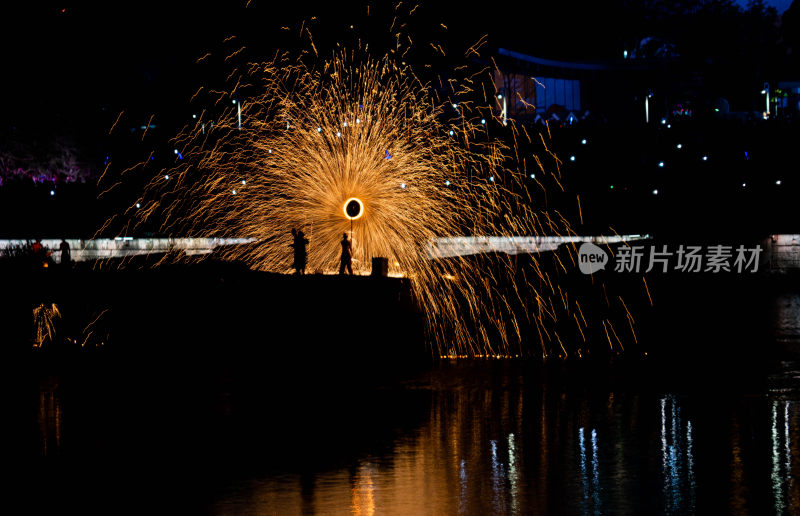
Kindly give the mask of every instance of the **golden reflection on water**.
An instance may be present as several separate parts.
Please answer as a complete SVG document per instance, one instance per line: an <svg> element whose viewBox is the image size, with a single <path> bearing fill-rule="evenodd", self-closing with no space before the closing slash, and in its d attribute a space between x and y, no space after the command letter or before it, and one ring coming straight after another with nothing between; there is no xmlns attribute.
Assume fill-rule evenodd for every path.
<svg viewBox="0 0 800 516"><path fill-rule="evenodd" d="M651 425L652 437L638 441L629 437L640 422L634 408L638 406L638 396L601 395L591 399L547 390L503 389L475 389L457 387L435 392L425 423L414 431L397 439L387 457L364 457L347 469L314 473L312 483L300 489L301 475L264 479L254 485L247 504L242 504L242 493L232 493L218 501L217 514L233 515L270 513L281 514L542 514L572 512L598 514L613 510L632 511L637 493L637 463L642 446L652 451L652 457L661 457L654 469L663 472L663 491L654 495L663 499L667 513L694 509L694 468L692 423L683 416L677 400L671 397L661 399L662 415L661 428Z"/></svg>
<svg viewBox="0 0 800 516"><path fill-rule="evenodd" d="M60 449L61 445L62 419L62 413L61 400L57 393L58 384L55 380L49 379L41 384L39 390L39 400L37 418L42 455L46 456L56 452Z"/></svg>
<svg viewBox="0 0 800 516"><path fill-rule="evenodd" d="M219 500L216 514L350 514L369 515L452 514L574 514L637 513L692 514L704 506L699 500L733 514L750 513L766 506L781 514L800 506L797 459L800 422L789 401L769 400L770 419L753 420L743 425L739 416L704 419L706 438L724 431L730 439L709 438L698 447L697 422L681 398L674 395L642 398L640 394L603 393L592 396L523 389L473 389L457 387L435 393L424 425L398 438L387 456L365 456L341 470L317 471L304 480L299 474L263 479L252 485L244 504L241 490ZM699 468L698 455L717 457L718 450L724 455ZM698 484L698 470L712 480ZM753 500L755 489L763 494Z"/></svg>
<svg viewBox="0 0 800 516"><path fill-rule="evenodd" d="M730 514L740 514L746 512L746 499L745 495L746 491L744 481L744 471L742 459L742 452L740 443L741 437L741 432L738 418L735 414L732 421L731 436L730 489L730 502L729 506Z"/></svg>
<svg viewBox="0 0 800 516"><path fill-rule="evenodd" d="M579 390L538 384L524 387L522 380L494 379L486 385L457 381L447 385L425 384L424 403L417 397L410 428L406 410L394 421L390 416L384 425L400 430L378 451L368 447L343 448L337 460L320 465L307 452L310 437L276 440L274 449L297 460L297 466L284 465L275 470L269 455L259 457L251 476L239 477L214 492L210 513L222 515L297 514L413 515L418 514L640 514L644 513L689 514L711 508L730 513L788 513L800 506L800 448L800 402L787 399L784 390L755 399L738 399L729 407L715 408L716 399L694 400L673 394L616 391L592 386ZM36 415L42 455L67 456L62 448L63 410L58 382L54 380L40 383ZM333 424L345 429L363 425L375 417L373 408L366 403L360 414L347 420L325 419L315 432L323 436ZM70 436L76 435L76 411L72 411ZM92 432L92 427L85 424L78 433Z"/></svg>
<svg viewBox="0 0 800 516"><path fill-rule="evenodd" d="M358 473L353 481L353 486L352 490L353 494L352 509L353 514L357 516L373 516L375 513L375 504L374 493L375 487L371 472L371 468L369 464L365 464L359 467Z"/></svg>

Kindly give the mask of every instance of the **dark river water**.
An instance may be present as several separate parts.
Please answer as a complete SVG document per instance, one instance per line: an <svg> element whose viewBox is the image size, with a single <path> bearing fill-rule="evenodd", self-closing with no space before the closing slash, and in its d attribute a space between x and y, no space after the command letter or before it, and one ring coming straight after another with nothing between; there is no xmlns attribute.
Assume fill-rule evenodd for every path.
<svg viewBox="0 0 800 516"><path fill-rule="evenodd" d="M771 337L751 345L752 354L728 361L682 354L662 359L627 359L611 365L586 363L547 366L509 361L460 361L421 368L388 378L349 371L346 383L316 382L301 376L277 379L218 368L175 374L167 368L92 366L54 374L41 373L4 387L2 457L4 514L104 513L249 515L264 514L789 514L800 511L800 295L778 295L773 302ZM722 342L703 342L723 349L734 336L726 335Z"/></svg>

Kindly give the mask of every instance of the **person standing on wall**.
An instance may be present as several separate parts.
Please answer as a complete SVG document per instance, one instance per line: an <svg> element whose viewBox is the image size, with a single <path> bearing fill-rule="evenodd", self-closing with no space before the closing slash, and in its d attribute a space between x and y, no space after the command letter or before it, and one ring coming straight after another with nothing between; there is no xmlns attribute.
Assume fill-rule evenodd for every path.
<svg viewBox="0 0 800 516"><path fill-rule="evenodd" d="M61 252L61 265L65 267L70 265L71 261L71 252L69 243L64 239L62 239L59 248Z"/></svg>
<svg viewBox="0 0 800 516"><path fill-rule="evenodd" d="M345 274L345 268L349 274L353 276L352 263L352 242L347 233L343 233L343 238L340 243L342 248L340 262L339 275Z"/></svg>

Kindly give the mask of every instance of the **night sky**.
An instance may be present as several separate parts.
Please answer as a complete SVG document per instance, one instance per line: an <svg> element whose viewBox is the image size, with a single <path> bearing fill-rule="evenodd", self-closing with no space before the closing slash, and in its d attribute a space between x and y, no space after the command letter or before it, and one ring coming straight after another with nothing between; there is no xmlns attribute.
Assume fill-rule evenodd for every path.
<svg viewBox="0 0 800 516"><path fill-rule="evenodd" d="M182 0L171 2L146 0L137 2L65 2L61 4L26 3L0 6L0 42L4 71L0 87L0 134L51 137L55 134L77 138L79 147L92 147L103 139L119 114L124 111L123 126L143 126L153 114L156 124L169 118L184 119L189 113L188 100L197 89L222 79L230 68L223 61L224 54L246 46L246 58L259 61L271 59L277 49L308 48L307 39L299 39L299 28L305 20L310 27L318 48L329 53L338 42L353 48L358 38L369 41L374 53L381 53L392 44L389 28L394 18L394 3L361 0L340 2L271 2L260 0L201 3ZM453 59L463 59L464 50L485 35L490 49L501 46L548 58L582 60L619 60L622 50L649 33L650 27L642 23L636 2L619 0L611 2L506 2L496 7L488 4L480 8L456 7L452 3L420 2L412 17L406 14L416 3L401 4L397 23L413 38L417 68L430 59L429 43L441 44ZM783 9L787 1L771 3ZM198 64L197 59L210 53L210 57Z"/></svg>
<svg viewBox="0 0 800 516"><path fill-rule="evenodd" d="M0 43L5 71L2 83L2 121L17 124L35 123L36 127L84 125L106 112L135 111L159 111L184 100L214 72L194 64L203 54L227 51L240 41L253 58L267 59L278 49L296 44L299 25L315 16L311 30L320 48L330 47L337 42L352 43L355 36L367 39L377 48L386 42L393 16L391 2L276 2L239 0L232 2L109 2L102 4L73 3L0 7ZM406 18L407 30L422 48L431 40L463 56L463 49L487 33L490 44L507 46L554 57L579 55L585 59L614 55L621 44L614 35L625 21L614 9L594 7L574 10L572 5L506 2L502 8L459 9L424 1L411 17ZM237 36L237 40L222 44L228 36ZM399 12L407 12L410 7L402 5Z"/></svg>

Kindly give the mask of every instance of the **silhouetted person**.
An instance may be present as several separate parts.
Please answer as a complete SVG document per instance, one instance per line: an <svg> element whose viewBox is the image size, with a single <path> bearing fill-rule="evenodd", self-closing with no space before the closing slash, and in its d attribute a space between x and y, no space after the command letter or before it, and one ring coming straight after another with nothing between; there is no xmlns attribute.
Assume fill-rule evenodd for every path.
<svg viewBox="0 0 800 516"><path fill-rule="evenodd" d="M288 246L293 248L293 262L292 267L297 271L298 266L297 257L297 251L296 246L298 238L297 231L296 227L291 229L292 239L292 243Z"/></svg>
<svg viewBox="0 0 800 516"><path fill-rule="evenodd" d="M294 258L296 274L304 275L307 262L307 247L309 240L305 238L304 232L302 230L298 230L294 235L294 243L292 244L294 248Z"/></svg>
<svg viewBox="0 0 800 516"><path fill-rule="evenodd" d="M71 255L70 246L66 240L62 239L59 248L61 252L61 266L68 266L71 261Z"/></svg>
<svg viewBox="0 0 800 516"><path fill-rule="evenodd" d="M350 275L353 275L352 266L352 242L348 236L347 232L343 233L343 238L340 243L342 248L340 266L339 273L340 275L345 273L346 268Z"/></svg>
<svg viewBox="0 0 800 516"><path fill-rule="evenodd" d="M35 262L39 265L45 265L46 261L46 250L42 244L40 239L37 238L31 248L32 250Z"/></svg>

